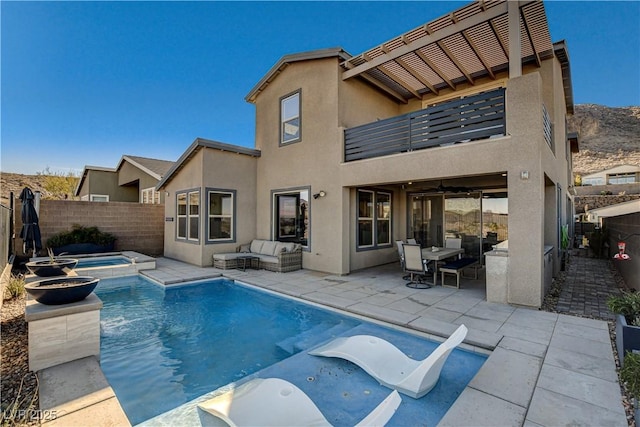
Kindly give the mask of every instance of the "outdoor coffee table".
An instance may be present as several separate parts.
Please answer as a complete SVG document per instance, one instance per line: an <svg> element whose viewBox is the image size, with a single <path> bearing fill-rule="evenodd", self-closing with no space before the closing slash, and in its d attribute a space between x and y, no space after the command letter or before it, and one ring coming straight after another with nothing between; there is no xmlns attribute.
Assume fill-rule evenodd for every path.
<svg viewBox="0 0 640 427"><path fill-rule="evenodd" d="M259 269L259 266L260 258L256 256L249 255L245 255L243 256L237 257L237 264L236 269L240 269L241 266L243 271L246 271L247 266L254 269Z"/></svg>

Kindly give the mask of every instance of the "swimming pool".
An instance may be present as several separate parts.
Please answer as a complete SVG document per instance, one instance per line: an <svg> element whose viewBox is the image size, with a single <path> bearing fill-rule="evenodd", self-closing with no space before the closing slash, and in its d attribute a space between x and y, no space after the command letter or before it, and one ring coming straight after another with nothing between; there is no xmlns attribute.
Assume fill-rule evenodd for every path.
<svg viewBox="0 0 640 427"><path fill-rule="evenodd" d="M306 350L335 336L360 331L386 337L413 350L414 358L423 358L436 347L437 343L288 299L278 297L223 279L210 280L177 287L165 288L139 276L130 276L125 278L103 279L96 290L104 305L101 315L101 366L132 424L137 424L177 407L184 407L216 389L253 374L281 377L295 382L302 378L312 386L325 387L317 390L305 390L319 406L324 403L331 407L325 414L331 421L333 416L347 424L351 421L348 417L360 417L350 401L347 413L338 413L340 407L331 402L337 386L362 387L374 398L388 394L388 390L346 361L328 360L307 355ZM391 419L401 425L415 422L419 416L421 421L436 424L485 361L487 356L456 350L442 373L442 380L431 393L419 400L403 397L404 409ZM425 411L425 401L439 407ZM172 414L168 419L168 425L177 421ZM151 424L163 424L155 418ZM354 390L341 395L360 393Z"/></svg>
<svg viewBox="0 0 640 427"><path fill-rule="evenodd" d="M76 267L77 268L105 267L108 266L129 265L132 264L132 260L127 257L121 256L103 256L101 257L94 257L78 258L78 263Z"/></svg>

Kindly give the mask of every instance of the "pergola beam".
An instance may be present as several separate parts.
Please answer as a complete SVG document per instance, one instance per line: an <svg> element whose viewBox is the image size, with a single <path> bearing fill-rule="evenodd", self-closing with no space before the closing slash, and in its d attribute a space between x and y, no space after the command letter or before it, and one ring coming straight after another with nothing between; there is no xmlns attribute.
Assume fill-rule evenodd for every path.
<svg viewBox="0 0 640 427"><path fill-rule="evenodd" d="M507 5L509 1L493 7L485 12L480 13L451 25L396 49L372 59L363 64L357 66L344 72L342 78L345 80L409 53L417 50L430 44L435 43L454 34L462 31L466 29L498 17L507 13Z"/></svg>

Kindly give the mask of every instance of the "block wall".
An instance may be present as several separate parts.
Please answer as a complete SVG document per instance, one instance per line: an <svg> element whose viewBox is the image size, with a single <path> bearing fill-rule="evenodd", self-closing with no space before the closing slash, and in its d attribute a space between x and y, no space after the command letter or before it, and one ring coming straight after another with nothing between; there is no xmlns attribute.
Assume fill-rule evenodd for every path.
<svg viewBox="0 0 640 427"><path fill-rule="evenodd" d="M117 238L115 249L119 251L130 250L153 256L162 255L164 250L164 205L156 205L125 202L94 202L59 200L41 200L40 205L39 219L43 245L46 247L46 242L48 238L58 233L70 230L75 223L84 226L96 226L102 231L114 234ZM22 253L22 240L18 237L22 226L19 209L21 205L18 200L16 204L16 249L18 253Z"/></svg>

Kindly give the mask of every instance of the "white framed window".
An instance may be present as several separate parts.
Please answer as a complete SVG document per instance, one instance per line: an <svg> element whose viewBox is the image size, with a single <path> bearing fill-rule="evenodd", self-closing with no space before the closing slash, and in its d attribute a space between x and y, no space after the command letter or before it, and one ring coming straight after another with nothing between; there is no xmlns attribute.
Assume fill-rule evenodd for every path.
<svg viewBox="0 0 640 427"><path fill-rule="evenodd" d="M632 172L631 173L627 173L609 174L608 177L608 184L622 184L635 183L636 181L636 174Z"/></svg>
<svg viewBox="0 0 640 427"><path fill-rule="evenodd" d="M207 190L208 222L208 227L207 240L211 242L222 241L226 242L235 240L235 224L234 220L235 214L235 190Z"/></svg>
<svg viewBox="0 0 640 427"><path fill-rule="evenodd" d="M392 217L392 194L389 192L359 189L357 192L357 205L358 209L357 228L357 249L372 249L392 246L392 241L391 231Z"/></svg>
<svg viewBox="0 0 640 427"><path fill-rule="evenodd" d="M604 185L604 178L602 177L594 177L592 178L583 178L582 180L582 184L583 186L587 186Z"/></svg>
<svg viewBox="0 0 640 427"><path fill-rule="evenodd" d="M160 204L160 192L156 191L154 187L150 187L150 188L143 189L141 192L141 198L140 203L147 204Z"/></svg>
<svg viewBox="0 0 640 427"><path fill-rule="evenodd" d="M109 195L95 194L90 194L89 199L92 202L109 202Z"/></svg>
<svg viewBox="0 0 640 427"><path fill-rule="evenodd" d="M358 238L357 242L358 248L369 248L374 246L373 228L374 222L374 192L367 190L358 190Z"/></svg>
<svg viewBox="0 0 640 427"><path fill-rule="evenodd" d="M180 239L192 241L199 241L199 229L200 217L199 213L200 209L200 195L199 191L185 191L176 193L176 208L177 224L176 235L177 239Z"/></svg>
<svg viewBox="0 0 640 427"><path fill-rule="evenodd" d="M285 145L291 143L297 142L301 140L301 90L297 91L280 99L280 145Z"/></svg>

